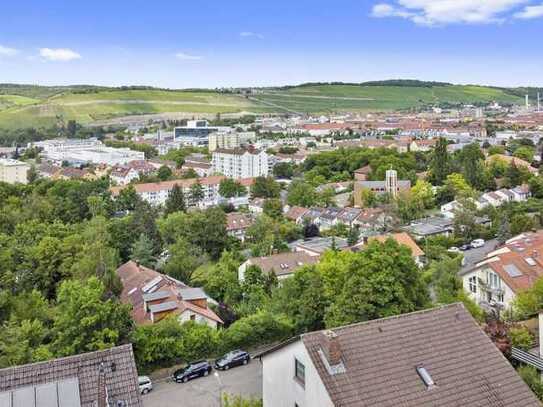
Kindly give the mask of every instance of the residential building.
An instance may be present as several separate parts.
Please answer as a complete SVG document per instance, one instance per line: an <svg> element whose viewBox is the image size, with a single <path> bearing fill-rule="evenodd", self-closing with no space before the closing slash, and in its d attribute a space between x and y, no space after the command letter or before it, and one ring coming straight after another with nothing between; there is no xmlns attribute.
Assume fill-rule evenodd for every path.
<svg viewBox="0 0 543 407"><path fill-rule="evenodd" d="M234 237L243 242L245 239L245 235L247 230L254 222L253 218L247 214L241 213L226 213L226 229L228 235Z"/></svg>
<svg viewBox="0 0 543 407"><path fill-rule="evenodd" d="M252 266L256 266L260 268L265 274L274 273L280 281L281 280L292 276L296 270L306 265L313 265L317 263L320 257L310 255L304 252L285 252L266 256L250 258L240 265L238 272L238 277L241 282L245 279L245 273L248 267Z"/></svg>
<svg viewBox="0 0 543 407"><path fill-rule="evenodd" d="M262 360L263 394L263 406L334 407L385 406L419 407L428 406L531 407L540 406L539 401L507 360L482 330L462 304L457 303L446 306L320 331L303 334L257 355Z"/></svg>
<svg viewBox="0 0 543 407"><path fill-rule="evenodd" d="M133 261L129 261L118 268L116 272L120 279L123 287L120 297L121 302L132 306L132 317L135 323L140 325L155 323L169 316L175 316L179 322L195 321L216 328L223 322L208 305L217 303L200 288L193 288L173 278L141 265Z"/></svg>
<svg viewBox="0 0 543 407"><path fill-rule="evenodd" d="M117 185L126 185L135 180L139 178L139 174L135 169L123 166L118 166L120 167L115 167L111 169L110 175L110 179Z"/></svg>
<svg viewBox="0 0 543 407"><path fill-rule="evenodd" d="M303 223L303 218L305 214L310 210L308 209L303 207L295 206L291 206L293 207L289 207L285 214L285 218L290 220L294 222L299 225Z"/></svg>
<svg viewBox="0 0 543 407"><path fill-rule="evenodd" d="M227 177L236 179L252 177L267 176L270 172L269 158L266 151L239 149L216 149L213 153L212 164L213 172L224 175Z"/></svg>
<svg viewBox="0 0 543 407"><path fill-rule="evenodd" d="M131 343L108 349L55 359L47 361L5 368L0 370L0 406L5 407L106 407L110 406L139 407L143 406L138 383L138 376Z"/></svg>
<svg viewBox="0 0 543 407"><path fill-rule="evenodd" d="M105 164L110 166L127 164L129 162L135 160L145 160L144 153L126 148L114 148L105 146L102 142L94 138L88 139L55 139L36 142L30 145L38 147L43 150L41 154L47 159L59 164L63 162L67 162L74 165L89 164Z"/></svg>
<svg viewBox="0 0 543 407"><path fill-rule="evenodd" d="M476 303L488 309L497 306L503 308L508 308L518 293L532 287L536 280L543 276L543 230L535 232L527 232L512 238L503 245L490 253L472 268L460 272L464 289Z"/></svg>
<svg viewBox="0 0 543 407"><path fill-rule="evenodd" d="M0 182L5 182L11 184L19 183L22 184L28 184L28 172L31 166L24 162L12 159L0 158Z"/></svg>
<svg viewBox="0 0 543 407"><path fill-rule="evenodd" d="M185 195L187 205L191 205L190 198L190 194L191 186L198 182L202 186L204 193L204 197L201 202L192 204L202 207L207 207L217 205L220 199L219 188L220 182L226 177L220 176L210 176L212 177L189 179L184 179L154 183L134 184L133 186L140 197L146 201L153 205L164 205L175 185L179 186L183 191ZM110 188L112 194L115 198L125 186L119 186Z"/></svg>
<svg viewBox="0 0 543 407"><path fill-rule="evenodd" d="M417 220L412 222L412 223L404 228L407 232L417 240L419 240L435 236L448 236L453 233L454 229L453 220L450 218L436 216Z"/></svg>
<svg viewBox="0 0 543 407"><path fill-rule="evenodd" d="M223 132L218 132L210 133L208 137L208 149L210 153L211 153L218 149L233 149L240 148L241 144L239 134L233 131L225 131Z"/></svg>
<svg viewBox="0 0 543 407"><path fill-rule="evenodd" d="M313 238L309 238L296 241L289 244L293 251L300 252L304 252L311 256L319 256L328 250L332 249L339 250L344 250L349 248L347 240L343 238L335 237L315 237Z"/></svg>

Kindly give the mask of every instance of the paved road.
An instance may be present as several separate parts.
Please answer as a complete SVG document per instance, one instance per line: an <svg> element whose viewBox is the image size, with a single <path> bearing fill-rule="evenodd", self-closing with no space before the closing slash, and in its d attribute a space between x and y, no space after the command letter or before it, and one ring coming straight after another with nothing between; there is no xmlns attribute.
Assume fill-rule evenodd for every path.
<svg viewBox="0 0 543 407"><path fill-rule="evenodd" d="M465 265L463 266L463 270L467 270L471 268L478 262L484 259L489 252L493 251L498 243L496 239L488 240L483 247L473 249L463 252L465 261Z"/></svg>
<svg viewBox="0 0 543 407"><path fill-rule="evenodd" d="M219 406L219 395L221 388L218 381L222 382L222 392L232 394L262 398L262 367L259 360L252 360L249 365L233 368L228 371L213 371L210 376L196 379L184 384L178 384L169 379L166 381L153 383L154 388L152 392L143 396L144 407L212 407ZM215 377L214 372L219 372L219 378Z"/></svg>

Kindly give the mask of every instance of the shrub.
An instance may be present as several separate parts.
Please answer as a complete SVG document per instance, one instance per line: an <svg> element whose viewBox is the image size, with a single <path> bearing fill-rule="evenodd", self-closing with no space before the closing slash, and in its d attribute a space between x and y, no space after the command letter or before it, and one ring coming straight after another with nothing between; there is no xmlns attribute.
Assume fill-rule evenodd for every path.
<svg viewBox="0 0 543 407"><path fill-rule="evenodd" d="M540 374L534 367L530 366L522 366L518 368L518 373L521 377L535 394L540 400L543 400L543 385L541 382Z"/></svg>
<svg viewBox="0 0 543 407"><path fill-rule="evenodd" d="M512 346L526 351L530 349L534 343L534 339L532 335L527 328L523 327L510 328L509 335L511 340Z"/></svg>
<svg viewBox="0 0 543 407"><path fill-rule="evenodd" d="M293 335L294 329L292 322L287 318L283 316L277 316L269 312L261 311L253 315L248 316L237 321L233 324L224 332L223 341L223 345L226 350L238 348L247 348L272 342L285 339Z"/></svg>

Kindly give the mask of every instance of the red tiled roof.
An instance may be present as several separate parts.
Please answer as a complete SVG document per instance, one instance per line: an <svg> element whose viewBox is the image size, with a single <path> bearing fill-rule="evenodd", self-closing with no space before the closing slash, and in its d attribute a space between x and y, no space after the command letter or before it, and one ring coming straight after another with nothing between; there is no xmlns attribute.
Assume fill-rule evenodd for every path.
<svg viewBox="0 0 543 407"><path fill-rule="evenodd" d="M406 246L411 250L413 256L416 257L422 256L425 254L422 250L409 235L405 231L400 233L396 233L384 235L377 236L370 238L370 240L374 239L380 241L378 242L384 243L387 239L391 238L395 240L398 244Z"/></svg>
<svg viewBox="0 0 543 407"><path fill-rule="evenodd" d="M168 190L172 189L176 185L177 185L183 188L188 188L192 185L198 182L202 185L219 185L222 180L227 177L221 176L211 176L209 177L187 179L183 179L168 181L152 183L137 184L133 184L133 186L138 193L149 192L156 192L164 190ZM123 189L127 186L118 186L110 188L110 190L113 195L117 195Z"/></svg>
<svg viewBox="0 0 543 407"><path fill-rule="evenodd" d="M309 209L303 207L297 206L292 206L287 212L285 215L286 218L291 220L296 221L304 215Z"/></svg>

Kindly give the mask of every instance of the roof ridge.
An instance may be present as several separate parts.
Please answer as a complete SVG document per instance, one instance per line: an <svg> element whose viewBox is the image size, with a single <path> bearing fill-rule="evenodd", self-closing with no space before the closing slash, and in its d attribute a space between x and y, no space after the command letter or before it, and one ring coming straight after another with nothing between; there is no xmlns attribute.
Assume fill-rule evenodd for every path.
<svg viewBox="0 0 543 407"><path fill-rule="evenodd" d="M331 330L334 331L343 330L349 328L365 325L369 325L375 323L397 319L402 319L410 316L415 315L423 314L445 309L459 307L465 310L467 310L462 302L454 302L456 303L447 304L421 310L391 316L387 317L358 322L338 327L319 330L301 334L300 337L302 338L306 336L315 334Z"/></svg>
<svg viewBox="0 0 543 407"><path fill-rule="evenodd" d="M22 366L27 367L32 366L45 365L51 363L59 363L65 360L72 359L77 359L83 360L92 356L99 353L110 354L117 353L123 351L129 347L131 352L133 353L133 347L132 343L128 343L120 345L110 347L110 348L87 352L55 358L47 360L11 366L0 369L0 375L5 372L10 370L19 368Z"/></svg>

